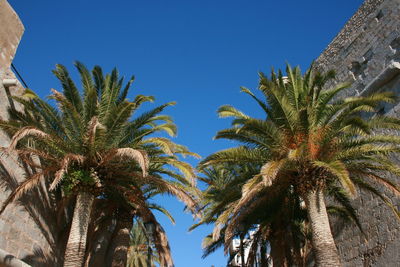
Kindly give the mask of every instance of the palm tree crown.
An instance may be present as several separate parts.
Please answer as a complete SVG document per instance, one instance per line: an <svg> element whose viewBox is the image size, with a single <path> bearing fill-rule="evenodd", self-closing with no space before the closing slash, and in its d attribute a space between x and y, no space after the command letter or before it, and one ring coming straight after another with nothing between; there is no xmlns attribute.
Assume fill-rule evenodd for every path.
<svg viewBox="0 0 400 267"><path fill-rule="evenodd" d="M62 93L52 88L50 99L55 101L56 107L42 100L28 88L23 96L14 98L23 106L23 112L10 108L10 121L0 120L0 127L12 138L7 152L15 151L24 163L39 170L36 174L28 177L13 191L3 205L0 212L4 210L9 203L21 197L28 191L42 182L48 183L49 190L62 190L65 196L78 196L77 206L80 199L86 199L89 211L94 197L106 198L116 193L127 200L144 220L155 220L144 203L146 198L143 190L155 190L159 193L165 193L174 195L184 202L191 211L195 212L196 206L193 196L195 181L194 171L190 165L180 160L178 156L197 155L188 151L186 147L176 144L166 137L152 137L155 133L164 132L171 136L176 135L176 127L169 116L159 114L167 107L176 104L171 102L159 106L137 116L136 112L143 103L155 100L153 96L137 95L132 101L127 98L134 76L123 86L124 80L115 68L110 74L104 75L100 66L95 66L91 73L81 62L76 62L76 67L80 75L83 90L81 94L64 66L58 64L53 72L60 81L63 89ZM163 265L172 265L172 261L162 228L158 226L155 236L155 241L160 253L165 255L159 258ZM171 166L179 171L171 170ZM170 179L164 179L165 174Z"/></svg>
<svg viewBox="0 0 400 267"><path fill-rule="evenodd" d="M244 164L259 164L260 168L257 174L243 185L241 197L227 216L231 222L225 232L225 241L227 246L234 235L235 226L257 207L292 187L305 203L307 209L313 235L312 239L317 265L322 266L339 266L340 262L335 245L331 236L324 198L326 190L334 186L342 187L348 196L356 196L356 185L376 192L396 213L394 206L369 183L374 182L381 183L397 194L400 193L399 187L383 175L383 170L399 176L400 168L390 160L390 156L399 152L400 138L393 134L382 134L382 130L399 130L400 120L382 115L370 116L378 110L382 102L394 103L394 94L387 92L380 92L369 95L343 98L338 97L340 92L347 88L346 84L323 90L327 81L333 78L333 71L326 74L314 73L312 68L302 75L300 69L288 66L286 70L288 77L284 77L280 70L277 75L273 70L269 78L260 72L259 89L265 98L265 102L258 98L246 87L241 90L251 96L265 112L267 119L255 119L229 105L223 106L218 110L220 117L233 117L232 127L218 132L216 137L239 141L243 145L214 153L201 162L200 170L212 165L225 163ZM217 222L216 229L222 228Z"/></svg>

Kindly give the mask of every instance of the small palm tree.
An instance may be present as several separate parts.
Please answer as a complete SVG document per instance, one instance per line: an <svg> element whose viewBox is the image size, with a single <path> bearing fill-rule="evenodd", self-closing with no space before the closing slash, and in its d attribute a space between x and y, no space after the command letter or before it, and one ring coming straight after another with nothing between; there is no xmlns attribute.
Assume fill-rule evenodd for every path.
<svg viewBox="0 0 400 267"><path fill-rule="evenodd" d="M145 226L141 220L136 220L130 232L130 241L128 257L128 262L127 267L151 267L156 265L154 264L159 262L157 255L156 257L157 252L154 249L154 244L152 244L151 239L146 233ZM151 266L148 265L148 260L150 259Z"/></svg>
<svg viewBox="0 0 400 267"><path fill-rule="evenodd" d="M83 89L81 94L64 66L58 64L53 72L60 81L63 88L63 94L53 89L50 98L56 101L57 107L52 106L38 97L28 89L24 96L15 98L24 108L23 113L10 108L10 121L0 121L0 127L12 138L8 151L16 152L25 164L40 171L26 178L10 195L4 203L0 213L4 210L9 203L19 198L50 176L49 190L61 190L65 196L76 196L75 209L64 259L64 266L82 266L84 259L87 233L93 201L97 198L107 197L110 192L119 192L123 198L129 198L143 217L152 220L152 216L148 214L148 208L142 205L144 201L142 191L144 185L155 186L162 191L176 196L184 202L190 210L195 211L195 202L186 188L194 186L194 174L191 166L179 160L177 155L193 155L185 147L175 144L167 138L148 136L163 131L173 136L176 132L176 127L169 116L159 114L167 107L175 104L172 102L162 105L131 119L136 110L145 102L155 100L150 96L138 95L131 102L127 97L133 76L123 88L123 78L120 78L116 69L104 76L100 67L95 66L91 74L83 64L76 62L76 67L80 75ZM173 180L166 180L159 176L148 175L150 161L155 164L168 165L178 168L184 175L180 177L173 172L166 173ZM161 264L171 266L172 262L162 229L160 225L155 233L159 248L167 257L161 258Z"/></svg>
<svg viewBox="0 0 400 267"><path fill-rule="evenodd" d="M253 207L268 200L292 187L305 203L312 235L312 243L317 266L340 266L340 259L331 233L325 200L326 192L334 186L343 188L348 196L356 196L356 185L378 194L398 215L398 212L388 199L370 184L376 182L385 186L396 194L400 193L399 187L384 175L384 171L399 175L400 168L392 162L390 156L399 152L400 138L393 134L380 134L380 130L399 130L400 120L382 115L370 116L377 110L382 102L394 103L393 93L374 93L368 96L360 96L344 98L338 98L339 93L349 86L340 85L331 89L322 90L327 81L334 77L332 72L322 75L309 70L302 76L300 69L288 66L286 71L288 77L284 77L280 71L278 75L273 71L269 78L260 72L259 89L265 97L265 101L258 98L248 89L242 87L242 91L254 98L266 114L266 119L257 119L249 116L231 106L222 106L219 110L220 117L233 117L233 127L219 132L216 137L239 141L244 145L214 153L201 162L200 169L209 165L226 163L243 164L247 163L260 165L259 173L243 185L241 198L229 212L231 222L225 232L225 241L229 241L234 235L237 223L249 213ZM221 228L217 221L216 228Z"/></svg>
<svg viewBox="0 0 400 267"><path fill-rule="evenodd" d="M274 264L278 266L285 266L294 261L295 255L299 254L302 247L296 239L300 234L298 227L304 219L304 214L293 207L299 202L293 195L289 192L278 196L251 209L247 216L237 223L234 236L242 239L246 237L250 253L245 266L252 266L260 248L269 244L271 251ZM231 212L236 206L241 197L241 187L250 179L259 172L257 166L249 164L244 165L224 164L215 166L209 166L201 171L207 176L198 178L207 184L207 188L203 193L204 207L202 220L191 228L194 228L203 223L214 223L217 225L223 225L222 229L214 228L214 234L207 237L203 242L204 248L205 256L214 251L217 247L225 245L225 252L229 252L232 258L237 252L241 255L241 262L245 261L243 254L243 247L238 252L231 249L231 240L224 242L224 232L230 223L230 216ZM240 242L241 246L246 242ZM249 235L250 231L254 233Z"/></svg>

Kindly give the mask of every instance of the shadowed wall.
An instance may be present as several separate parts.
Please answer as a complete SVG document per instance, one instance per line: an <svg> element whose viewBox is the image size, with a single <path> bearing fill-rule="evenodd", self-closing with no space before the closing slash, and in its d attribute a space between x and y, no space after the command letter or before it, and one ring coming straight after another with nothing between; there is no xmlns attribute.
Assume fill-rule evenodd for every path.
<svg viewBox="0 0 400 267"><path fill-rule="evenodd" d="M5 211L0 217L0 248L11 255L20 259L33 254L35 250L40 248L46 251L48 246L47 242L30 213L34 213L33 204L30 210L23 206L17 203L9 205ZM11 98L12 95L20 95L24 89L19 82L14 86L3 86L3 78L16 79L15 74L11 71L10 66L24 31L24 27L19 18L6 0L0 0L0 116L4 119L8 119L8 108L12 105L18 110L20 106L12 104ZM15 187L22 178L25 173L14 158L0 152L0 205L6 199L9 194L9 189ZM9 143L9 138L2 132L0 132L0 147L7 147ZM31 199L31 201L37 201L40 199ZM40 220L37 213L36 219Z"/></svg>

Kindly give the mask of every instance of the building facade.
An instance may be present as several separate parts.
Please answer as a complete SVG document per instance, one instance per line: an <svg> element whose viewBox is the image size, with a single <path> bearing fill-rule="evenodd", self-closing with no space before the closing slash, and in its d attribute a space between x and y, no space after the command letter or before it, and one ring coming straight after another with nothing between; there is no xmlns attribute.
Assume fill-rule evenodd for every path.
<svg viewBox="0 0 400 267"><path fill-rule="evenodd" d="M316 61L317 68L324 71L332 69L336 71L337 77L334 83L352 82L351 88L344 92L345 96L365 95L377 91L393 91L400 97L400 0L366 0L363 4L319 57ZM384 204L382 200L368 192L361 191L358 198L353 201L366 236L362 235L358 228L353 225L348 225L343 229L338 225L334 225L335 238L344 266L400 266L400 222L391 209ZM383 106L379 112L400 117L400 103ZM400 208L400 198L389 191L383 189L395 207ZM389 177L398 184L400 183L399 177Z"/></svg>
<svg viewBox="0 0 400 267"><path fill-rule="evenodd" d="M23 266L22 262L15 259L26 259L29 263L29 259L39 252L47 252L49 246L43 231L37 225L43 225L41 216L33 206L24 205L28 199L24 198L19 203L9 205L0 217L0 266ZM21 95L24 89L11 69L11 64L24 31L24 27L18 16L6 0L0 0L0 116L3 120L8 118L8 108L21 108L11 100L13 95ZM10 189L14 188L23 178L25 173L16 158L1 151L0 154L0 206L9 195ZM4 133L0 131L0 148L8 147L9 139ZM32 194L29 200L34 202L38 196L37 194Z"/></svg>

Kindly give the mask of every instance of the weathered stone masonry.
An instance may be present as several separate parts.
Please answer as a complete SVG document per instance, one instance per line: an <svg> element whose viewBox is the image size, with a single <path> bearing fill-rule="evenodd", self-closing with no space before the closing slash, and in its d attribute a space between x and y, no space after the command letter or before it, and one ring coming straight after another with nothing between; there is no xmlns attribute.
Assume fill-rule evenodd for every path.
<svg viewBox="0 0 400 267"><path fill-rule="evenodd" d="M23 206L11 204L0 217L0 259L4 253L8 264L12 266L21 266L11 260L13 256L21 259L34 253L35 248L41 248L45 250L47 246L44 238ZM11 101L10 95L18 95L22 93L23 87L18 83L14 86L3 86L3 78L16 79L14 73L10 70L10 66L25 28L15 12L5 0L0 0L0 116L4 119L8 119L8 114L7 109L10 105ZM1 176L6 172L19 181L23 178L23 172L14 161L2 155L0 158L1 164L6 169L2 169ZM7 147L9 142L9 138L0 131L0 147ZM9 193L3 185L0 189L0 206ZM0 267L2 265L0 260Z"/></svg>
<svg viewBox="0 0 400 267"><path fill-rule="evenodd" d="M367 0L346 24L341 31L316 61L316 67L322 70L336 69L337 77L334 83L351 82L352 87L343 94L347 96L365 94L378 90L393 91L400 95L400 0ZM400 266L400 223L393 213L381 200L367 192L360 192L360 196L354 202L363 228L366 233L366 237L362 236L360 232L354 225L345 227L337 236L336 240L343 262L344 266ZM381 108L380 112L400 117L400 104L395 105L387 105ZM394 205L400 208L400 199L390 192L386 191ZM400 179L396 177L390 177L399 184Z"/></svg>

